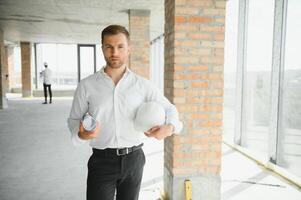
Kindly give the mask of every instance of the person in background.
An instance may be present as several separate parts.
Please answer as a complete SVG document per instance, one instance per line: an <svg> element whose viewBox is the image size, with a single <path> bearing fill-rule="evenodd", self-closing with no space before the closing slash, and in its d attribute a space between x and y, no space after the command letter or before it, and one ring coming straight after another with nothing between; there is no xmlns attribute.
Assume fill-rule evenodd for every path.
<svg viewBox="0 0 301 200"><path fill-rule="evenodd" d="M113 200L116 193L116 200L138 200L145 161L145 155L142 149L143 143L145 136L152 137L161 140L175 133L179 133L182 128L182 123L179 119L178 112L175 106L169 102L167 98L148 80L134 73L127 67L127 63L130 51L130 37L128 31L123 26L115 25L110 25L103 30L101 36L101 41L103 54L106 61L106 66L94 74L84 79L78 85L74 97L73 102L68 120L68 126L71 133L71 137L74 144L80 144L89 143L93 152L88 162L87 193L87 200ZM150 128L149 130L143 131L136 130L134 126L135 114L139 106L146 102L152 101L158 102L163 108L166 114L164 124ZM88 113L98 122L95 129L89 131L85 130L81 121L83 117Z"/></svg>
<svg viewBox="0 0 301 200"><path fill-rule="evenodd" d="M40 71L40 76L43 77L43 86L45 101L44 100L43 104L47 104L47 88L49 92L49 98L50 96L49 102L51 105L52 101L52 92L51 88L52 78L52 72L48 67L48 65L45 61L44 64L45 69L41 72Z"/></svg>

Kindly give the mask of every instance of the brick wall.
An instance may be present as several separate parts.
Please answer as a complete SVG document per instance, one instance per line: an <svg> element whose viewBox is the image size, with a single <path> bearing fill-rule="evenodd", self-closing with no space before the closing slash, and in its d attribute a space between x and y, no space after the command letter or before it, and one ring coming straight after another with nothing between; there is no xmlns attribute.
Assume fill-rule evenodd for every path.
<svg viewBox="0 0 301 200"><path fill-rule="evenodd" d="M221 159L222 127L223 91L224 36L225 16L225 5L226 1L222 0L165 0L165 94L176 106L180 112L180 116L184 124L184 129L181 136L175 136L165 140L165 190L171 199L184 199L184 179L192 179L193 197L199 199L219 199ZM205 190L200 186L206 186L213 190Z"/></svg>
<svg viewBox="0 0 301 200"><path fill-rule="evenodd" d="M31 71L31 47L29 42L21 42L20 47L21 45L21 63L22 85L22 96L25 97L30 97L32 94L32 90Z"/></svg>
<svg viewBox="0 0 301 200"><path fill-rule="evenodd" d="M150 77L150 38L149 34L150 30L149 31L150 18L149 20L150 15L150 11L148 10L130 10L129 13L129 30L131 38L131 51L129 63L130 69L137 73L138 74L144 76L144 77L149 79Z"/></svg>

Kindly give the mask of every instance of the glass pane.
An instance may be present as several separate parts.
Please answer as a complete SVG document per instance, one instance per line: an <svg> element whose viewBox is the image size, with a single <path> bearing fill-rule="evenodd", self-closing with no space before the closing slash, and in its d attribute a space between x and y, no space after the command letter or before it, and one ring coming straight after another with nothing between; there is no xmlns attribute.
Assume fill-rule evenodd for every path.
<svg viewBox="0 0 301 200"><path fill-rule="evenodd" d="M57 83L61 89L72 89L76 87L77 85L77 75L78 77L77 70L77 46L75 45L58 44L57 47L58 55L57 60L58 58L57 69Z"/></svg>
<svg viewBox="0 0 301 200"><path fill-rule="evenodd" d="M301 69L300 50L301 42L300 38L301 32L301 20L300 22L301 14L301 4L300 0L288 0L287 23L285 52L284 83L282 93L282 100L280 121L279 138L277 164L287 169L291 172L301 177L301 105Z"/></svg>
<svg viewBox="0 0 301 200"><path fill-rule="evenodd" d="M162 36L159 38L158 38L151 43L150 57L151 73L151 80L162 92L163 94L164 88L164 37Z"/></svg>
<svg viewBox="0 0 301 200"><path fill-rule="evenodd" d="M48 62L48 67L52 70L53 80L52 87L60 89L74 89L77 84L77 45L55 44L37 44L37 65L38 75L44 68L44 62ZM42 80L40 76L38 76L38 89L42 89L43 85Z"/></svg>
<svg viewBox="0 0 301 200"><path fill-rule="evenodd" d="M107 64L106 63L106 62L104 58L102 50L100 45L96 45L96 71L98 71Z"/></svg>
<svg viewBox="0 0 301 200"><path fill-rule="evenodd" d="M266 158L268 149L268 132L269 126L270 92L271 86L270 88L272 57L273 23L274 19L274 0L250 0L249 3L247 30L246 68L246 73L244 77L243 96L243 117L242 121L243 125L242 136L242 146L246 147L254 152L258 152Z"/></svg>
<svg viewBox="0 0 301 200"><path fill-rule="evenodd" d="M81 73L80 78L83 79L88 76L94 74L94 48L92 47L80 47L80 68L81 66L80 73Z"/></svg>
<svg viewBox="0 0 301 200"><path fill-rule="evenodd" d="M228 141L232 143L234 139L235 125L235 106L236 76L237 49L238 18L238 14L239 0L231 0L226 2L226 11L227 9L226 15L225 38L225 53L224 76L224 96L223 121L224 133L223 138Z"/></svg>
<svg viewBox="0 0 301 200"><path fill-rule="evenodd" d="M13 76L14 88L20 88L22 87L21 74L21 48L19 47L15 47L14 50L14 72Z"/></svg>

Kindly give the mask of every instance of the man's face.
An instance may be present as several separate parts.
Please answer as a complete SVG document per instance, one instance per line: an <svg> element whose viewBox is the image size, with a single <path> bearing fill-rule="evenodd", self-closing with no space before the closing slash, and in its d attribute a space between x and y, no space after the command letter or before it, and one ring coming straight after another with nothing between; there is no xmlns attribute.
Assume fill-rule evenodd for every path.
<svg viewBox="0 0 301 200"><path fill-rule="evenodd" d="M125 35L121 33L114 35L106 35L103 40L102 48L105 60L106 60L107 66L116 69L122 67L127 61L129 54L130 51L129 46L127 39Z"/></svg>

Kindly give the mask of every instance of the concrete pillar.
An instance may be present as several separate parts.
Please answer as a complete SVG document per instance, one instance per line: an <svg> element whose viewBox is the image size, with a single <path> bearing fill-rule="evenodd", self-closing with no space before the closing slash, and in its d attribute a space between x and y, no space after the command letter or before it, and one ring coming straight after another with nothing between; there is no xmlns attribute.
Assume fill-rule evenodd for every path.
<svg viewBox="0 0 301 200"><path fill-rule="evenodd" d="M15 85L14 68L14 47L10 46L8 46L4 49L6 50L7 62L7 72L8 76L7 81L7 91L10 91Z"/></svg>
<svg viewBox="0 0 301 200"><path fill-rule="evenodd" d="M131 49L132 49L130 57L129 62L130 69L137 73L138 74L148 79L150 78L150 35L149 37L150 31L150 27L149 29L150 23L150 11L148 10L129 10L129 29L131 40Z"/></svg>
<svg viewBox="0 0 301 200"><path fill-rule="evenodd" d="M32 90L31 65L31 46L29 42L21 42L20 47L21 45L21 67L22 85L22 96L25 97L30 97L32 94Z"/></svg>
<svg viewBox="0 0 301 200"><path fill-rule="evenodd" d="M225 28L225 0L165 0L165 76L164 91L166 96L175 104L179 111L181 120L185 123L182 135L167 138L164 142L164 182L165 192L169 199L175 200L180 199L185 199L185 195L184 184L185 180L190 180L192 187L192 199L197 199L216 200L221 198L220 192L221 186L220 172L221 168L222 122L223 100L224 26Z"/></svg>
<svg viewBox="0 0 301 200"><path fill-rule="evenodd" d="M6 62L5 63L6 57L5 52L4 41L4 37L3 32L0 28L0 109L8 108L7 107L6 95L5 88L5 75L4 71Z"/></svg>

